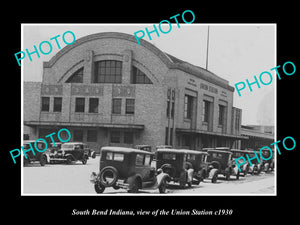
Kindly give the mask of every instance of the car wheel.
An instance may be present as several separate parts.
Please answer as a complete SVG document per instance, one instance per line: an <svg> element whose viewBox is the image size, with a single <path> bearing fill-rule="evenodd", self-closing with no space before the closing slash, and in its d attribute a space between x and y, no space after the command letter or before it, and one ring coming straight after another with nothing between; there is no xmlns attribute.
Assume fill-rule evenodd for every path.
<svg viewBox="0 0 300 225"><path fill-rule="evenodd" d="M100 179L100 183L105 187L110 187L114 186L118 179L118 172L115 167L107 166L101 170L99 175Z"/></svg>
<svg viewBox="0 0 300 225"><path fill-rule="evenodd" d="M70 156L67 156L66 162L67 164L71 164L73 159L72 160L72 156L68 155Z"/></svg>
<svg viewBox="0 0 300 225"><path fill-rule="evenodd" d="M87 162L87 160L85 156L82 161L82 163L84 166Z"/></svg>
<svg viewBox="0 0 300 225"><path fill-rule="evenodd" d="M184 189L186 185L187 181L187 172L185 171L181 173L179 180L179 184L180 188L183 188Z"/></svg>
<svg viewBox="0 0 300 225"><path fill-rule="evenodd" d="M238 170L236 177L236 180L239 180L239 176L240 174Z"/></svg>
<svg viewBox="0 0 300 225"><path fill-rule="evenodd" d="M26 159L24 156L23 161L23 166L28 166L28 165L30 162L28 158Z"/></svg>
<svg viewBox="0 0 300 225"><path fill-rule="evenodd" d="M214 183L218 182L217 181L218 175L217 171L213 174L211 182Z"/></svg>
<svg viewBox="0 0 300 225"><path fill-rule="evenodd" d="M166 192L166 188L167 184L166 179L163 179L161 182L161 183L159 187L159 193L165 193Z"/></svg>
<svg viewBox="0 0 300 225"><path fill-rule="evenodd" d="M131 187L128 191L128 193L138 193L139 187L139 183L137 179L136 178L133 182Z"/></svg>
<svg viewBox="0 0 300 225"><path fill-rule="evenodd" d="M226 180L230 180L230 170L231 169L227 168L225 170L225 178Z"/></svg>
<svg viewBox="0 0 300 225"><path fill-rule="evenodd" d="M95 188L96 193L100 194L104 192L105 188L100 182L96 182L94 185L94 190Z"/></svg>
<svg viewBox="0 0 300 225"><path fill-rule="evenodd" d="M47 157L44 155L42 155L40 159L40 164L41 166L45 166L45 165L47 162Z"/></svg>

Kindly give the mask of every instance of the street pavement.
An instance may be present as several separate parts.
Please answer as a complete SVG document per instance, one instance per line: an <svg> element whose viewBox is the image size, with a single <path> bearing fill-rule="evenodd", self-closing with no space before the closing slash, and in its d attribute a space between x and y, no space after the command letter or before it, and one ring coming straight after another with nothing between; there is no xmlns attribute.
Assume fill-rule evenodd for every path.
<svg viewBox="0 0 300 225"><path fill-rule="evenodd" d="M23 185L22 190L22 194L27 195L96 195L93 185L89 180L92 172L99 172L99 155L94 159L89 159L86 165L84 165L79 161L70 165L62 164L47 164L43 167L36 163L22 169ZM249 174L244 177L240 176L239 180L236 180L234 176L228 181L220 174L217 183L213 183L209 180L205 180L198 185L194 185L191 187L187 187L184 189L180 189L178 183L169 182L166 194L175 195L206 195L204 194L213 195L275 195L275 172L265 173L262 172L260 175L251 175ZM117 194L128 195L127 191L123 189L116 190L112 188L107 188L103 194ZM138 193L146 195L151 194L159 194L158 190L142 190Z"/></svg>

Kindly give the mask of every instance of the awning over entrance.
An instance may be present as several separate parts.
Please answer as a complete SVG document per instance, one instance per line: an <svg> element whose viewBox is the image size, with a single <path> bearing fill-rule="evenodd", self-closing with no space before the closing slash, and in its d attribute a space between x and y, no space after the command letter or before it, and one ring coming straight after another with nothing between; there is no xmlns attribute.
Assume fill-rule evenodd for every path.
<svg viewBox="0 0 300 225"><path fill-rule="evenodd" d="M245 139L249 139L249 137L238 135L229 134L219 133L215 132L207 131L192 129L176 128L176 132L186 133L199 134L204 134L208 135L224 137L231 138L239 140Z"/></svg>
<svg viewBox="0 0 300 225"><path fill-rule="evenodd" d="M91 127L110 128L117 128L142 130L144 129L144 125L132 124L115 124L101 123L97 123L77 122L62 122L42 121L24 121L24 125L31 126L53 126L72 127Z"/></svg>

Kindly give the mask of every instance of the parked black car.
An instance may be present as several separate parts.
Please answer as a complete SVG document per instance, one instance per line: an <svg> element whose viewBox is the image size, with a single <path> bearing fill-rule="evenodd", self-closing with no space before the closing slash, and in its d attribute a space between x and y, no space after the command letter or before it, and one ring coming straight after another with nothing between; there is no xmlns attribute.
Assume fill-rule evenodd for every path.
<svg viewBox="0 0 300 225"><path fill-rule="evenodd" d="M94 184L94 188L97 193L103 193L107 187L112 187L116 189L122 188L127 190L130 193L137 193L139 189L159 189L159 193L165 193L168 179L169 176L161 171L156 171L154 167L151 166L154 154L150 152L136 149L119 147L102 147L101 152L100 164L99 169L99 173L93 172L91 175L90 181Z"/></svg>
<svg viewBox="0 0 300 225"><path fill-rule="evenodd" d="M89 148L85 148L86 146L84 143L80 142L69 142L61 145L61 149L57 150L57 152L53 154L50 154L50 163L56 163L61 162L65 163L70 164L73 162L80 161L85 165L89 157Z"/></svg>

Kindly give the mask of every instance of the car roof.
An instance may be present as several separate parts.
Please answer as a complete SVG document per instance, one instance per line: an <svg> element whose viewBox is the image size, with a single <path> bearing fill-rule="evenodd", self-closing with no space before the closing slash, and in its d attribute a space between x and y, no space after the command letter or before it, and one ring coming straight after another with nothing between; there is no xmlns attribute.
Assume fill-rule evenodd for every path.
<svg viewBox="0 0 300 225"><path fill-rule="evenodd" d="M205 154L205 152L198 151L194 150L184 149L157 149L156 153L157 152L162 153L171 153L186 154Z"/></svg>
<svg viewBox="0 0 300 225"><path fill-rule="evenodd" d="M24 140L23 143L25 144L32 143L36 142L36 140ZM37 142L42 143L46 143L42 141L37 141Z"/></svg>
<svg viewBox="0 0 300 225"><path fill-rule="evenodd" d="M212 149L207 151L208 152L215 152L220 153L233 154L231 153L233 152L229 151L224 150L226 151L217 149Z"/></svg>
<svg viewBox="0 0 300 225"><path fill-rule="evenodd" d="M235 149L230 149L230 151L235 152L239 152L246 153L247 151L248 150Z"/></svg>
<svg viewBox="0 0 300 225"><path fill-rule="evenodd" d="M127 153L137 153L148 154L153 155L155 154L147 151L137 149L122 147L120 147L106 146L101 148L101 152L104 151L118 152Z"/></svg>
<svg viewBox="0 0 300 225"><path fill-rule="evenodd" d="M67 143L62 143L65 144L86 144L82 142L65 142Z"/></svg>

